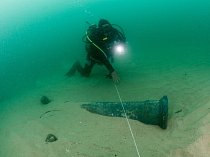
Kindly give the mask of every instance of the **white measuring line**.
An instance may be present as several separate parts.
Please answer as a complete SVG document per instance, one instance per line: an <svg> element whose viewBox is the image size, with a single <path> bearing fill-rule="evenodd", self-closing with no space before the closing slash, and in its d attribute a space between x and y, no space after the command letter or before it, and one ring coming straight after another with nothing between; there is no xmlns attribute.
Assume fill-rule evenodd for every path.
<svg viewBox="0 0 210 157"><path fill-rule="evenodd" d="M130 132L135 146L138 156L139 157L140 157L140 155L136 142L133 134L132 129L130 124L126 113L125 110L121 97L117 87L116 84L114 84L115 86L116 91L120 100L120 102L122 106L125 116L127 123L129 127Z"/></svg>

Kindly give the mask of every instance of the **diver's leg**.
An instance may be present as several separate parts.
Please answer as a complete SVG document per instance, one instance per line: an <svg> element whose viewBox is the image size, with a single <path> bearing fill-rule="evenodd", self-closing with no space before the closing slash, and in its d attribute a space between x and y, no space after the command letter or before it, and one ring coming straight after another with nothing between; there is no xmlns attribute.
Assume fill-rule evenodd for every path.
<svg viewBox="0 0 210 157"><path fill-rule="evenodd" d="M89 77L90 74L94 65L95 65L95 62L91 60L88 60L88 61L85 65L82 72L81 73L82 76Z"/></svg>
<svg viewBox="0 0 210 157"><path fill-rule="evenodd" d="M66 73L66 76L70 76L69 77L75 74L75 73L78 69L79 72L82 71L82 67L79 61L76 61L72 66L70 70Z"/></svg>
<svg viewBox="0 0 210 157"><path fill-rule="evenodd" d="M77 61L73 64L71 68L66 74L66 76L70 76L69 77L75 74L76 71L78 71L82 76L89 77L90 74L93 67L95 63L96 62L94 62L90 60L85 64L84 68L82 67L79 61Z"/></svg>

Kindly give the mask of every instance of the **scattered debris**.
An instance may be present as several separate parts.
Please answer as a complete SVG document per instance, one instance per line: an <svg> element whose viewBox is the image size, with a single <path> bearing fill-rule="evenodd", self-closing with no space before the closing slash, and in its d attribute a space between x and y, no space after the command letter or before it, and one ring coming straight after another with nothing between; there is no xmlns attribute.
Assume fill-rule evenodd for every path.
<svg viewBox="0 0 210 157"><path fill-rule="evenodd" d="M58 140L56 136L52 134L48 134L45 140L45 142L53 142L57 140Z"/></svg>
<svg viewBox="0 0 210 157"><path fill-rule="evenodd" d="M182 112L182 109L179 110L174 113L176 113Z"/></svg>
<svg viewBox="0 0 210 157"><path fill-rule="evenodd" d="M50 113L51 112L58 111L62 111L60 110L51 110L47 111L41 114L40 117L41 118L45 116L43 115Z"/></svg>
<svg viewBox="0 0 210 157"><path fill-rule="evenodd" d="M51 102L51 100L46 96L42 96L40 100L40 102L44 105L45 105Z"/></svg>

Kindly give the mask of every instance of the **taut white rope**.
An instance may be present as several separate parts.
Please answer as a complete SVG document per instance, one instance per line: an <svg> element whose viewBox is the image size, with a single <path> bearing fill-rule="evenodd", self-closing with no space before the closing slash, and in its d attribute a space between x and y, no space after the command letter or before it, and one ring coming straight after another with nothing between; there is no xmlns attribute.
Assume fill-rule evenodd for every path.
<svg viewBox="0 0 210 157"><path fill-rule="evenodd" d="M114 84L115 86L116 91L118 95L119 99L123 109L123 111L125 115L126 120L131 134L135 147L138 155L138 157L140 157L140 155L136 142L133 134L132 129L127 116L123 103L119 92L116 84Z"/></svg>

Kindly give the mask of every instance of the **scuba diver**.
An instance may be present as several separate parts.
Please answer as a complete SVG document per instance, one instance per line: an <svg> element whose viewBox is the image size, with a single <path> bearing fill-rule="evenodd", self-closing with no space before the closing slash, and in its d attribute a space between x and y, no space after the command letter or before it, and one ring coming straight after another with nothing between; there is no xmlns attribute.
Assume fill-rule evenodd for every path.
<svg viewBox="0 0 210 157"><path fill-rule="evenodd" d="M106 76L114 81L114 83L119 83L120 79L117 73L113 67L111 63L112 62L114 61L114 54L117 50L121 54L124 49L123 45L125 45L126 41L126 39L123 32L113 27L113 25L108 22L108 21L104 19L100 19L98 25L90 25L87 31L86 30L85 40L84 42L86 43L85 48L87 52L87 58L86 56L87 61L84 66L83 68L78 60L73 64L71 68L66 74L66 76L70 76L74 75L77 70L81 75L85 77L89 77L90 74L92 69L95 64L101 65L105 65L105 66L109 72L110 73Z"/></svg>

